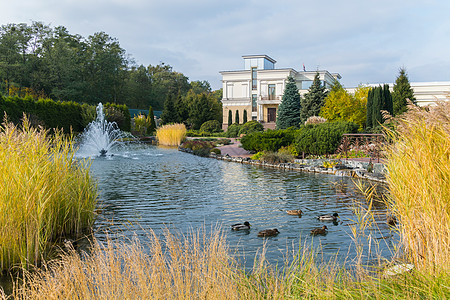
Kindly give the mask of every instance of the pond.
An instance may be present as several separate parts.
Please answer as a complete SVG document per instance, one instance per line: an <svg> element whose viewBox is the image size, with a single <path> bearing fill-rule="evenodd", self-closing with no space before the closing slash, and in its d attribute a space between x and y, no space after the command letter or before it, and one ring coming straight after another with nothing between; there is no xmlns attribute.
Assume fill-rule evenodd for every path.
<svg viewBox="0 0 450 300"><path fill-rule="evenodd" d="M185 233L191 229L199 229L203 227L210 230L219 224L227 233L227 241L232 253L242 260L246 267L251 267L256 253L266 247L266 257L270 263L282 263L288 250L297 251L302 244L320 246L320 256L326 260L337 255L338 261L355 257L356 253L352 238L351 225L355 223L356 217L353 211L356 203L366 206L366 202L363 196L357 192L351 178L343 178L330 175L304 173L274 169L270 169L200 157L170 149L146 145L131 145L129 149L108 157L97 157L92 161L91 172L97 181L100 192L99 205L103 209L95 224L95 234L100 240L105 239L105 231L118 232L126 237L137 236L144 239L149 228L160 233L167 227ZM381 205L374 207L378 229L370 232L372 241L379 241L379 254L387 258L391 256L390 250L394 237L386 222L386 209ZM338 212L340 218L337 223L318 221L317 215ZM277 237L263 238L257 236L258 231L276 227L280 233ZM247 221L253 226L249 231L231 231L230 225ZM328 226L328 234L321 236L310 236L310 230L324 225ZM302 217L288 215L285 210L300 209L304 212ZM370 244L364 243L366 255Z"/></svg>

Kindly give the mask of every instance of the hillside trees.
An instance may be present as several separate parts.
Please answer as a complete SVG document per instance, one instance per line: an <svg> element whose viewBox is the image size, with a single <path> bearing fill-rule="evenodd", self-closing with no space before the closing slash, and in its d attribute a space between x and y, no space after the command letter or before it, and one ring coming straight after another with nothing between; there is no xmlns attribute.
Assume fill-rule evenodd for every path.
<svg viewBox="0 0 450 300"><path fill-rule="evenodd" d="M285 129L293 126L295 127L299 127L300 121L300 115L301 105L300 101L301 101L299 92L293 77L289 76L286 85L284 93L282 97L282 101L278 108L278 113L276 120L276 129Z"/></svg>

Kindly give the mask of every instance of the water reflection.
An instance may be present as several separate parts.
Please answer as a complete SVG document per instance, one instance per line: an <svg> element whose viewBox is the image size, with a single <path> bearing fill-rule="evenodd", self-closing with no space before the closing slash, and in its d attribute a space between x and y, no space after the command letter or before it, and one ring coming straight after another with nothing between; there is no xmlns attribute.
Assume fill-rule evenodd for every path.
<svg viewBox="0 0 450 300"><path fill-rule="evenodd" d="M151 228L159 233L166 225L185 232L191 228L197 229L202 227L211 228L220 223L226 229L232 224L248 221L253 225L249 232L229 232L227 237L231 250L236 252L237 257L246 254L248 266L252 264L254 255L265 245L267 249L266 256L270 262L282 262L288 249L298 249L299 241L321 245L324 258L333 257L337 252L340 259L355 256L355 250L352 244L350 224L354 223L356 219L352 209L355 200L364 201L361 195L355 192L351 179L319 174L307 174L281 170L268 169L198 157L171 149L159 148L152 146L136 146L134 150L108 159L94 159L91 170L93 174L99 181L100 201L103 211L96 223L98 238L104 238L104 230L114 231L119 230L126 235L146 236L145 228ZM387 236L391 234L389 227L384 224L385 208L381 206L374 208L379 211L378 215L381 232L373 232L374 238ZM257 231L275 227L281 232L278 236L264 239L257 237ZM317 215L338 212L340 219L338 223L322 222L316 219ZM326 224L328 228L328 235L311 237L310 230ZM387 246L392 242L392 238L382 239L381 249L384 255L389 256ZM302 217L286 215L286 210L302 209L304 213Z"/></svg>

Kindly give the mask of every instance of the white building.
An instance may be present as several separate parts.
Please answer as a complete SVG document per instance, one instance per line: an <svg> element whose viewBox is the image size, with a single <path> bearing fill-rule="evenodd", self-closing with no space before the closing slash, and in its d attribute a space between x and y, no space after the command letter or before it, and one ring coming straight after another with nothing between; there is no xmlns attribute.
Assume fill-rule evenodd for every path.
<svg viewBox="0 0 450 300"><path fill-rule="evenodd" d="M240 123L243 123L244 110L247 115L247 120L256 120L262 123L265 128L275 128L275 124L278 106L281 102L282 96L284 92L286 81L288 76L294 77L301 94L306 93L311 85L314 78L318 71L320 79L326 87L330 87L335 79L341 79L340 75L336 73L330 73L324 70L314 71L297 71L293 68L275 69L275 60L266 55L250 55L243 56L244 62L244 69L235 71L222 71L223 95L222 103L223 105L223 128L226 129L228 125L228 117L231 110L232 122L235 123L236 119L236 111L238 111L239 119Z"/></svg>
<svg viewBox="0 0 450 300"><path fill-rule="evenodd" d="M450 81L444 81L440 82L409 82L412 89L417 102L417 105L422 106L433 105L437 101L449 101L450 91ZM353 94L356 88L348 88L345 90ZM374 87L384 84L367 84L367 86ZM392 83L388 83L388 84L392 93L394 84Z"/></svg>
<svg viewBox="0 0 450 300"><path fill-rule="evenodd" d="M244 69L233 71L222 71L223 96L222 100L223 108L223 129L226 130L230 111L231 111L232 123L236 123L236 112L238 112L239 118L239 123L243 123L245 110L247 115L247 120L256 120L262 123L265 128L275 128L275 124L278 106L281 102L285 87L286 81L288 76L292 76L295 80L300 93L302 95L306 93L311 85L316 74L318 72L323 85L330 88L335 80L339 80L342 77L337 73L330 73L326 70L310 71L297 71L292 68L275 69L275 65L276 61L267 55L249 55L243 56L244 62ZM450 90L450 81L445 82L410 82L418 105L423 106L432 104L437 100L449 100ZM350 93L354 93L355 88L346 88ZM377 86L380 84L369 84L369 86ZM392 82L389 88L393 88Z"/></svg>

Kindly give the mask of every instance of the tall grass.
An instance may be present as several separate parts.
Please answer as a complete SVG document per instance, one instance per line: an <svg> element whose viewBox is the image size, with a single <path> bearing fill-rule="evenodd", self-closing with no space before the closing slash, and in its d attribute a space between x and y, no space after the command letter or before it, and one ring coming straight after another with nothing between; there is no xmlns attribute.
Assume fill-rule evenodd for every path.
<svg viewBox="0 0 450 300"><path fill-rule="evenodd" d="M186 135L187 130L184 124L169 124L161 127L156 130L156 136L159 144L169 146L179 146L184 139Z"/></svg>
<svg viewBox="0 0 450 300"><path fill-rule="evenodd" d="M388 278L378 275L371 276L363 272L357 274L331 261L324 264L318 263L318 256L309 248L305 246L291 262L287 262L279 269L271 266L264 260L264 251L255 262L253 271L245 272L231 256L226 244L223 232L216 230L209 234L202 231L192 232L185 236L174 235L167 230L162 238L150 231L149 244L141 244L138 239L126 242L114 242L110 240L103 244L94 242L90 255L81 255L73 250L61 259L50 262L40 270L28 273L22 283L14 286L12 297L16 299L427 299L444 299L450 296L450 276L431 276L417 272L403 274ZM7 298L0 293L0 299Z"/></svg>
<svg viewBox="0 0 450 300"><path fill-rule="evenodd" d="M390 205L391 209L399 219L401 236L408 259L413 262L419 269L433 273L450 273L450 102L445 102L426 109L410 107L410 111L397 121L397 134L390 133L394 143L392 147L388 149L387 162L388 173L387 177L390 193Z"/></svg>
<svg viewBox="0 0 450 300"><path fill-rule="evenodd" d="M73 150L71 140L63 136L61 132L56 132L52 137L48 136L48 131L31 128L25 117L21 129L6 121L0 128L0 269L4 270L19 264L25 268L38 263L51 247L50 242L63 235L79 234L92 225L97 194L96 186L89 175L89 168L85 163L73 161Z"/></svg>

